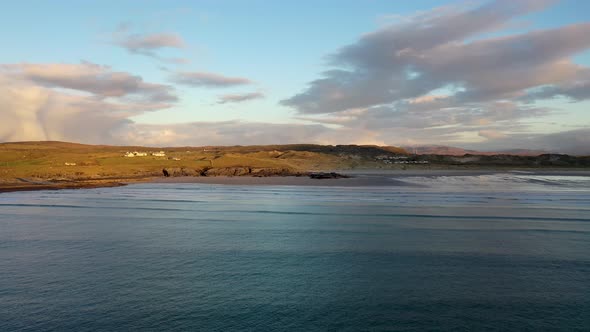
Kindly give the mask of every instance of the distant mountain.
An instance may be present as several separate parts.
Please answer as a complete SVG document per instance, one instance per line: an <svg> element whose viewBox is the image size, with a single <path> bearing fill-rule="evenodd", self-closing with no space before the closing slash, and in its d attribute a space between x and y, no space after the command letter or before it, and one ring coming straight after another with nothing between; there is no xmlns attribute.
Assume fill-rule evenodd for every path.
<svg viewBox="0 0 590 332"><path fill-rule="evenodd" d="M549 152L538 150L516 149L493 151L484 151L470 150L456 147L439 145L421 145L419 146L403 146L402 148L409 152L409 153L422 155L427 154L461 156L466 154L483 155L496 155L501 154L523 156L536 156L547 153Z"/></svg>
<svg viewBox="0 0 590 332"><path fill-rule="evenodd" d="M496 152L493 153L498 154L496 153L512 155L525 156L538 156L544 154L548 154L549 152L548 151L540 150L519 149L512 149L508 150L503 150Z"/></svg>

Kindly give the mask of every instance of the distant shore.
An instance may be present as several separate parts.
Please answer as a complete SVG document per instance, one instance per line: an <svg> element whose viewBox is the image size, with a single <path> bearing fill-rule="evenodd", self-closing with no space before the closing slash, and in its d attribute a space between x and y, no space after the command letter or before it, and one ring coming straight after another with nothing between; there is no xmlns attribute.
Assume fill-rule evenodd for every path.
<svg viewBox="0 0 590 332"><path fill-rule="evenodd" d="M251 185L362 186L411 186L407 182L419 183L421 181L403 181L406 176L449 176L478 175L517 171L538 174L590 175L590 156L572 156L560 154L544 154L537 156L499 155L416 155L398 147L369 145L325 145L303 144L252 146L187 147L156 148L152 147L91 145L63 142L14 142L0 144L0 192L38 190L77 189L118 186L140 182L184 182ZM313 174L321 171L345 174L351 178L322 174Z"/></svg>
<svg viewBox="0 0 590 332"><path fill-rule="evenodd" d="M39 182L23 179L19 181L0 183L0 192L72 189L88 189L106 187L114 187L137 183L187 183L233 185L267 185L290 186L326 186L349 187L382 187L393 186L404 187L419 186L402 181L407 177L471 176L487 175L505 173L545 176L551 175L556 176L590 176L590 170L586 169L490 169L468 170L444 170L440 169L432 170L419 169L411 170L376 170L367 169L363 170L340 170L335 172L350 176L346 178L322 179L313 179L308 176L268 176L264 177L244 176L206 176L152 177L110 179L100 179L80 181L73 180L69 181L45 181Z"/></svg>
<svg viewBox="0 0 590 332"><path fill-rule="evenodd" d="M209 184L232 185L268 185L291 186L328 186L351 187L380 186L410 186L404 182L379 176L356 176L347 178L331 179L313 179L308 177L286 176L280 177L276 176L270 177L260 177L240 176L236 177L222 176L214 177L186 177L164 178L157 178L150 182L155 183L190 183Z"/></svg>
<svg viewBox="0 0 590 332"><path fill-rule="evenodd" d="M533 170L529 169L523 170L516 170L384 170L341 170L335 172L350 176L349 178L331 179L312 179L306 176L288 176L256 177L244 176L186 177L154 178L151 183L190 183L209 184L232 185L278 185L301 186L327 186L350 187L385 187L389 186L414 187L419 185L412 184L402 181L405 177L427 177L450 176L470 176L487 175L503 173L523 174L545 176L549 175L560 176L590 176L590 170L582 170L578 169L566 170L561 169L541 170Z"/></svg>
<svg viewBox="0 0 590 332"><path fill-rule="evenodd" d="M0 184L0 193L6 192L25 191L53 190L72 189L88 189L108 187L112 187L125 186L131 182L93 181L85 181L81 182L73 181L64 182L60 181L55 183L49 182L36 184L34 183L10 183ZM147 182L148 180L140 182Z"/></svg>

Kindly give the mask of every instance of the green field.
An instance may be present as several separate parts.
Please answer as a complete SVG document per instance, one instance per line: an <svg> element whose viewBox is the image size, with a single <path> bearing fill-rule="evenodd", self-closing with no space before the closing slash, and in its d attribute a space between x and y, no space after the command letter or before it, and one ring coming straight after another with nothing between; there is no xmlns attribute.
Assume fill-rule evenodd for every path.
<svg viewBox="0 0 590 332"><path fill-rule="evenodd" d="M363 169L391 169L395 170L414 169L501 169L526 168L571 168L590 169L590 157L579 157L555 154L547 154L536 156L490 155L478 155L466 154L462 156L440 155L413 155L400 148L387 146L327 145L296 144L290 145L155 148L151 147L90 145L61 142L19 142L0 144L0 189L24 187L33 185L42 186L76 187L115 184L121 182L143 181L150 178L163 176L163 168L173 176L214 176L225 175L276 176L293 175L315 171ZM132 151L145 152L147 156L129 158L124 155ZM165 156L151 156L152 152L165 151Z"/></svg>
<svg viewBox="0 0 590 332"><path fill-rule="evenodd" d="M143 178L162 175L162 169L185 169L197 172L212 168L218 169L244 167L262 169L284 169L297 172L332 169L347 169L362 166L371 167L374 162L370 160L364 160L360 155L354 156L334 152L324 147L312 145L273 146L255 147L198 147L162 148L88 145L60 142L20 142L0 144L0 180L4 183L19 182L15 179L28 179L32 181L49 181L72 180L81 181L115 179L128 179ZM148 156L142 157L123 157L127 151L147 152ZM164 150L166 157L155 157L148 154ZM380 153L391 153L388 149Z"/></svg>

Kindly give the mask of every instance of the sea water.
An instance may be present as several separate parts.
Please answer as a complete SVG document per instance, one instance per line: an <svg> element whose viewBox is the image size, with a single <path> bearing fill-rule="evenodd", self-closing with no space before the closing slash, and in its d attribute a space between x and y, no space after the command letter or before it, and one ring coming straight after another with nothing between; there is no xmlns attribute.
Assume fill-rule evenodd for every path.
<svg viewBox="0 0 590 332"><path fill-rule="evenodd" d="M116 188L6 193L0 195L0 331L182 331L186 330L221 331L312 331L541 330L590 330L590 177L539 176L515 173L459 177L419 176L400 179L412 186L370 187L241 186L198 184L139 184Z"/></svg>

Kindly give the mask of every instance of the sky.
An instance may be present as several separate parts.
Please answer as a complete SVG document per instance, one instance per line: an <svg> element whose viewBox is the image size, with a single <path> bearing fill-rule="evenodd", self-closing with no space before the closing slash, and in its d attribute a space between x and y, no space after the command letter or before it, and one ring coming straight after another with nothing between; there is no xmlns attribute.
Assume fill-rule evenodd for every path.
<svg viewBox="0 0 590 332"><path fill-rule="evenodd" d="M0 44L0 141L60 140L94 144L174 146L235 145L302 143L337 144L368 144L406 146L436 144L483 150L532 149L590 155L590 2L569 0L422 1L350 1L336 0L314 1L215 0L173 1L0 1Z"/></svg>

